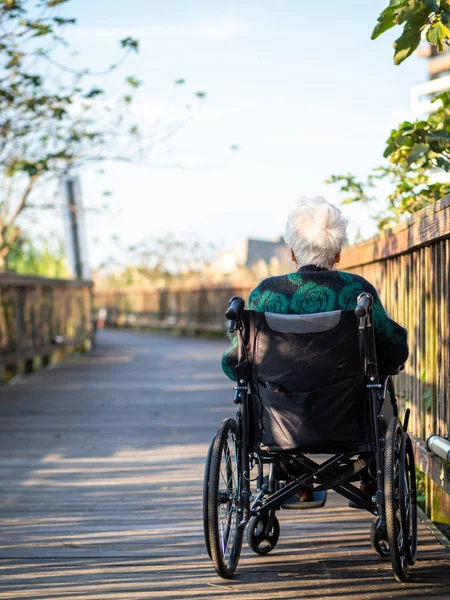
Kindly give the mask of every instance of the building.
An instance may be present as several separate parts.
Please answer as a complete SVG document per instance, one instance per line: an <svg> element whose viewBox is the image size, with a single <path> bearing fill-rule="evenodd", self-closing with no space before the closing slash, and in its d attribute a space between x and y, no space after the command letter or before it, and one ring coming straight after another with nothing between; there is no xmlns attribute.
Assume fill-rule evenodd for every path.
<svg viewBox="0 0 450 600"><path fill-rule="evenodd" d="M222 252L216 260L209 266L209 270L217 275L228 276L237 274L243 270L248 270L255 271L255 275L261 278L270 275L277 275L289 272L292 268L292 263L288 246L281 237L274 239L260 239L248 238L241 241L233 251Z"/></svg>
<svg viewBox="0 0 450 600"><path fill-rule="evenodd" d="M249 268L262 261L268 265L276 263L282 265L284 264L289 265L291 261L289 249L282 237L272 240L265 240L248 238L242 241L238 246L236 250L237 265Z"/></svg>
<svg viewBox="0 0 450 600"><path fill-rule="evenodd" d="M426 117L433 109L432 100L440 94L446 91L450 91L450 47L446 46L443 52L438 53L436 47L426 43L417 53L419 56L428 60L428 80L424 82L411 86L410 99L411 111L415 118Z"/></svg>
<svg viewBox="0 0 450 600"><path fill-rule="evenodd" d="M411 86L410 95L410 108L413 119L426 119L431 112L436 109L436 105L432 101L442 93L450 90L450 47L446 45L442 52L438 53L437 48L427 43L416 52L418 56L427 59L428 81ZM450 182L450 174L441 169L436 168L431 170L429 174L431 183L438 182Z"/></svg>

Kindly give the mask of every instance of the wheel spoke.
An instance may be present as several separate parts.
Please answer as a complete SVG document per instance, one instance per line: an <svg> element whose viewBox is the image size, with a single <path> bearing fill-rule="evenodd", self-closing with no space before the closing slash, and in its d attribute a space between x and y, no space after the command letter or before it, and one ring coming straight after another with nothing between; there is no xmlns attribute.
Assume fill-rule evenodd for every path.
<svg viewBox="0 0 450 600"><path fill-rule="evenodd" d="M226 556L227 550L229 546L230 538L231 537L231 542L235 541L234 540L234 531L232 527L231 529L231 525L233 514L234 513L230 511L229 516L227 523L227 529L232 531L233 532L230 537L230 535L229 534L226 541L225 548L223 553L224 559Z"/></svg>
<svg viewBox="0 0 450 600"><path fill-rule="evenodd" d="M234 452L232 456L229 446L230 442L228 438L224 448L225 462L224 466L226 471L224 474L222 467L220 472L221 478L225 486L228 488L232 487L236 478L235 477L237 469L237 462L236 460L237 456L235 439L233 435L233 448Z"/></svg>

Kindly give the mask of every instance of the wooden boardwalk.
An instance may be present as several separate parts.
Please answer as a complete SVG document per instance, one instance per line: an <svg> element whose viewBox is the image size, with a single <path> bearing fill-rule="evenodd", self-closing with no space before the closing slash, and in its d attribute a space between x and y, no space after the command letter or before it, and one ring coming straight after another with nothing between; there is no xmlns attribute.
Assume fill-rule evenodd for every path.
<svg viewBox="0 0 450 600"><path fill-rule="evenodd" d="M281 539L272 556L255 557L245 546L235 579L226 582L217 577L205 552L202 538L201 497L204 459L208 444L222 417L234 414L229 383L220 372L221 342L173 338L126 332L100 332L98 348L89 356L37 374L0 389L0 599L63 600L238 598L244 600L281 598L326 599L450 598L450 554L423 525L420 529L419 559L410 581L403 586L394 580L389 562L380 560L369 546L370 515L348 508L342 498L331 493L326 508L313 511L280 511Z"/></svg>

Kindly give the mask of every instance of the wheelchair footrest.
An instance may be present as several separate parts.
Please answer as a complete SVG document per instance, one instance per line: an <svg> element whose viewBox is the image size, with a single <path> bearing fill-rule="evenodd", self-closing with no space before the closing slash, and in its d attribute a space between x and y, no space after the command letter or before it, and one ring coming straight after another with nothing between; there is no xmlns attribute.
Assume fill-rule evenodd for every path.
<svg viewBox="0 0 450 600"><path fill-rule="evenodd" d="M307 501L301 502L297 494L290 498L281 505L281 508L285 509L294 510L303 510L323 507L326 503L327 497L327 493L326 489L321 491L313 491L313 496L312 501Z"/></svg>

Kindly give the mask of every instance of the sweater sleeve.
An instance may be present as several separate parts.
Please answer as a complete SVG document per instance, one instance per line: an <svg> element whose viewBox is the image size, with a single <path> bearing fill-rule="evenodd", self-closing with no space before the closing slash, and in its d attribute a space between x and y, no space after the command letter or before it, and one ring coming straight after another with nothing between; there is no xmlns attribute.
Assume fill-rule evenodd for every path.
<svg viewBox="0 0 450 600"><path fill-rule="evenodd" d="M373 317L375 329L375 338L378 364L380 372L385 373L396 369L404 364L408 357L407 330L390 318L383 306L375 288L369 284L370 289L366 290L374 297L373 312Z"/></svg>
<svg viewBox="0 0 450 600"><path fill-rule="evenodd" d="M238 359L238 342L236 333L234 332L229 335L230 346L224 354L222 358L222 369L229 379L236 381L235 367L236 367ZM256 311L261 310L260 293L261 284L251 292L249 298L246 309Z"/></svg>
<svg viewBox="0 0 450 600"><path fill-rule="evenodd" d="M236 381L235 367L236 367L238 359L238 343L237 336L235 332L231 333L233 334L229 334L230 344L229 348L227 350L223 355L222 360L222 367L223 371L227 376L230 380Z"/></svg>

